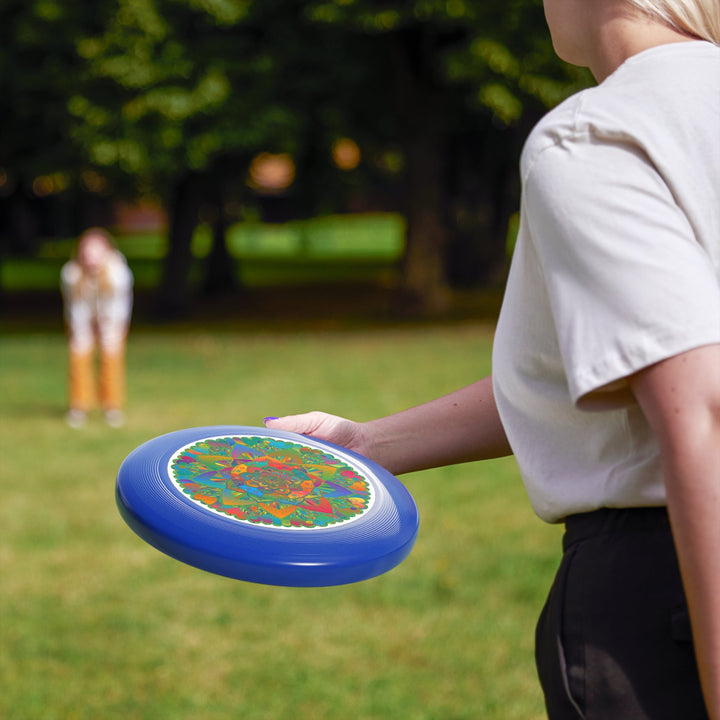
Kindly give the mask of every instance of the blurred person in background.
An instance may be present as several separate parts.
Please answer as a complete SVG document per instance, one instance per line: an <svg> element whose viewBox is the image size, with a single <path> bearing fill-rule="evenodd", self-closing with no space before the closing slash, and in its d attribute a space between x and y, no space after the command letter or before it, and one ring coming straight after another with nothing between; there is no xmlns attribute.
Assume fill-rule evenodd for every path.
<svg viewBox="0 0 720 720"><path fill-rule="evenodd" d="M69 406L66 421L71 427L78 428L85 424L88 412L99 402L106 421L112 427L119 427L124 423L126 339L131 315L133 277L124 257L117 249L110 235L104 229L92 228L83 233L79 239L76 256L64 265L61 272L61 285L64 304L64 314L69 344L69 361L68 384ZM99 348L99 385L96 380L95 356Z"/></svg>

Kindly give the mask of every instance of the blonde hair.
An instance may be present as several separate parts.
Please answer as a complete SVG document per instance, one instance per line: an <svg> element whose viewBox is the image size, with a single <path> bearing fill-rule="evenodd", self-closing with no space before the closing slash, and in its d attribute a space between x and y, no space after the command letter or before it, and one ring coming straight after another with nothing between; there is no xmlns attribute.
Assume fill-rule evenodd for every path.
<svg viewBox="0 0 720 720"><path fill-rule="evenodd" d="M649 15L660 20L681 32L720 45L720 0L627 0L634 6Z"/></svg>

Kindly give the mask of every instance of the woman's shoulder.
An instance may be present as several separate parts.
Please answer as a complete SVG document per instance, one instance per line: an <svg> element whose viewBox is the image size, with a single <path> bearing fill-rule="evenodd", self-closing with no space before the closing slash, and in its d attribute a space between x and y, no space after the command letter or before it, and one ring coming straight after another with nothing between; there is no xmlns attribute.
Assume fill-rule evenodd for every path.
<svg viewBox="0 0 720 720"><path fill-rule="evenodd" d="M554 148L568 150L574 146L607 141L632 141L642 135L643 115L651 116L655 112L646 98L636 97L634 101L628 97L627 88L605 83L583 90L571 96L547 113L535 126L526 140L522 157L522 174L524 178L543 154Z"/></svg>
<svg viewBox="0 0 720 720"><path fill-rule="evenodd" d="M534 127L526 140L523 150L521 161L522 178L525 178L538 159L545 151L562 145L577 134L578 119L587 103L588 96L599 88L588 88L571 96L545 114Z"/></svg>
<svg viewBox="0 0 720 720"><path fill-rule="evenodd" d="M705 42L690 42L652 48L630 58L602 83L573 95L547 113L532 130L525 144L522 160L522 176L526 177L539 158L551 148L568 148L574 145L617 143L633 146L649 157L673 151L673 142L680 137L691 136L698 145L716 144L718 120L720 116L720 48ZM719 73L706 73L707 62L717 65Z"/></svg>

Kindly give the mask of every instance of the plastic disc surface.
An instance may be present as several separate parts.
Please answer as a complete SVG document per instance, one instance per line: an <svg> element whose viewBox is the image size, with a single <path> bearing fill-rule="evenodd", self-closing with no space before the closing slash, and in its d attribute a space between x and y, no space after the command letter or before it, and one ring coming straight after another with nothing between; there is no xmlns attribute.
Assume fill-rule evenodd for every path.
<svg viewBox="0 0 720 720"><path fill-rule="evenodd" d="M144 540L169 556L203 570L246 581L283 586L328 586L362 581L388 571L404 560L414 545L420 523L415 502L403 484L383 468L351 451L311 437L258 427L214 426L181 430L154 438L135 449L122 463L117 478L116 497L123 520Z"/></svg>

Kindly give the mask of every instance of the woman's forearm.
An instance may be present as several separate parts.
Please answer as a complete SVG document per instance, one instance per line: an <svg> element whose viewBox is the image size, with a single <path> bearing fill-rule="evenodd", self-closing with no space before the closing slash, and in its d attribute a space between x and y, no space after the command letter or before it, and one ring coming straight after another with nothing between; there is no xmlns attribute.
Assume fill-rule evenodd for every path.
<svg viewBox="0 0 720 720"><path fill-rule="evenodd" d="M706 452L699 451L693 459L686 458L691 467L666 470L667 502L692 624L696 655L707 706L712 720L720 720L720 431L716 435L714 448Z"/></svg>
<svg viewBox="0 0 720 720"><path fill-rule="evenodd" d="M449 394L395 414L361 424L369 456L395 474L459 463L509 455L511 451L499 417L493 394L491 376Z"/></svg>

